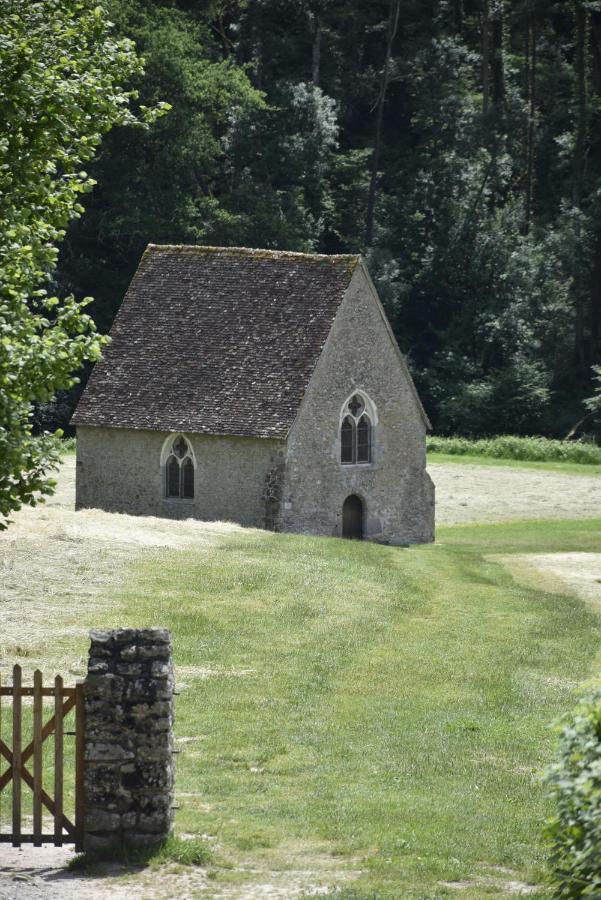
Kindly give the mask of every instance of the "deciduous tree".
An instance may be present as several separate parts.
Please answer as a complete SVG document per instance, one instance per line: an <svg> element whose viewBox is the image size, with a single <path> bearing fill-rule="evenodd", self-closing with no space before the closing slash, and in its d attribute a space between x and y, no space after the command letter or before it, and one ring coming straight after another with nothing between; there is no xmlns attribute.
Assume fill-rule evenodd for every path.
<svg viewBox="0 0 601 900"><path fill-rule="evenodd" d="M48 470L57 462L57 449L50 438L33 439L31 432L32 405L50 400L57 390L71 386L83 362L98 358L102 344L88 315L83 311L86 303L71 296L60 298L53 293L52 282L60 242L70 221L82 213L81 197L94 183L83 168L95 155L103 134L115 125L151 119L159 111L142 110L139 120L130 107L135 95L126 86L130 78L143 70L130 40L114 38L102 8L90 0L4 0L0 7L0 296L0 528L5 527L9 514L53 489Z"/></svg>

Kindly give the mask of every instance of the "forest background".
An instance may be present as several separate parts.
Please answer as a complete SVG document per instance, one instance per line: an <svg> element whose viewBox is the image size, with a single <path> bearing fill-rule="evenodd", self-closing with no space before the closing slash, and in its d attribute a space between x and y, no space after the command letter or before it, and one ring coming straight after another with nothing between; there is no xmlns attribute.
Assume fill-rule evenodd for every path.
<svg viewBox="0 0 601 900"><path fill-rule="evenodd" d="M108 7L118 35L133 38L146 62L146 74L138 76L139 103L149 108L164 100L173 108L148 130L125 124L108 134L90 171L99 184L85 202L86 214L72 224L61 252L55 291L95 297L90 311L100 330L107 332L147 242L237 245L329 253L363 252L437 432L471 435L503 433L563 436L583 413L582 399L592 394L592 366L601 362L601 3L576 0L171 0L110 0ZM37 428L54 428L67 423L82 385L37 411Z"/></svg>

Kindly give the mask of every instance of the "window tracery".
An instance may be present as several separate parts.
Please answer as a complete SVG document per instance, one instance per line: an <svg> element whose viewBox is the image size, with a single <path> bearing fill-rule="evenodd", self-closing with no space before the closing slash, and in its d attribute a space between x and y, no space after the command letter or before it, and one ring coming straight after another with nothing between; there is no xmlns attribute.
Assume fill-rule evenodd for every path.
<svg viewBox="0 0 601 900"><path fill-rule="evenodd" d="M194 499L194 465L192 449L188 441L181 434L172 439L165 463L165 496L170 499Z"/></svg>
<svg viewBox="0 0 601 900"><path fill-rule="evenodd" d="M368 402L364 396L359 393L354 393L346 403L343 409L340 431L341 464L345 465L364 464L372 462L372 441L373 421L368 412ZM374 406L370 402L369 406Z"/></svg>

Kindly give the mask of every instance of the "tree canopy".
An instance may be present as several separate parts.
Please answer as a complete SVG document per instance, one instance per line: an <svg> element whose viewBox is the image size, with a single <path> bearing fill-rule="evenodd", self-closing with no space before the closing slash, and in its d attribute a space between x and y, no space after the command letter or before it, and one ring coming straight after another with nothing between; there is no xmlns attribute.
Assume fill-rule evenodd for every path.
<svg viewBox="0 0 601 900"><path fill-rule="evenodd" d="M599 143L601 75L601 3L591 0L323 0L109 0L117 34L134 40L147 61L146 74L132 73L142 103L151 106L164 97L174 108L150 131L133 130L126 121L108 135L91 171L98 182L82 218L72 225L59 263L58 282L63 291L96 296L92 311L101 331L108 329L146 242L192 242L332 252L364 251L436 430L469 434L513 432L564 435L583 412L582 400L591 394L593 366L601 362L601 158Z"/></svg>
<svg viewBox="0 0 601 900"><path fill-rule="evenodd" d="M98 358L103 341L97 334L92 320L83 310L86 301L77 302L72 295L59 299L51 284L60 244L70 221L82 213L81 197L95 182L82 167L93 159L103 134L116 124L127 126L143 121L130 110L135 95L124 84L143 69L130 40L114 36L102 9L87 0L41 0L24 4L18 0L5 0L0 8L0 306L0 528L4 526L8 515L24 502L34 502L36 492L47 493L51 487L46 471L57 459L52 440L31 438L33 405L50 401L58 390L70 387L84 361ZM152 113L141 109L142 118L150 119L159 109Z"/></svg>

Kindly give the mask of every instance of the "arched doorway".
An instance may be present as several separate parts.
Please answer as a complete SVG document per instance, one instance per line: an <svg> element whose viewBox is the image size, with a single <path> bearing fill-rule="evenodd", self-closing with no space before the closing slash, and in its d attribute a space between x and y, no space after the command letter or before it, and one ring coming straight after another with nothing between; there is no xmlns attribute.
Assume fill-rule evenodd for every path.
<svg viewBox="0 0 601 900"><path fill-rule="evenodd" d="M357 495L350 495L344 501L342 514L342 537L351 539L362 540L364 531L363 524L364 513L363 512L363 501Z"/></svg>

